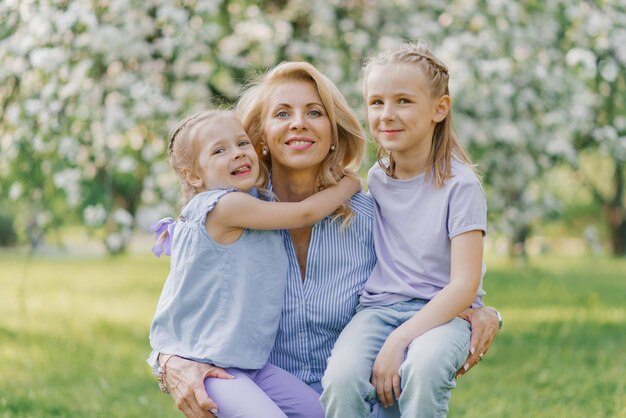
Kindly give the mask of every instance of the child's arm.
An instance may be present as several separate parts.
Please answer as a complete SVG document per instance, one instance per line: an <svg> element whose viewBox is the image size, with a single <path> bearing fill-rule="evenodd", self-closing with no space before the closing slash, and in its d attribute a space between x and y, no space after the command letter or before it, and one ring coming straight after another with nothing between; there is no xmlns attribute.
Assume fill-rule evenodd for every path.
<svg viewBox="0 0 626 418"><path fill-rule="evenodd" d="M429 330L450 321L471 304L475 298L480 283L483 251L482 231L474 230L456 236L452 239L451 248L451 282L445 287L417 313L409 320L395 330L388 336L375 361L372 372L372 383L376 388L378 396L383 406L393 405L394 400L394 393L397 400L400 395L400 378L398 371L403 360L406 349L413 340Z"/></svg>
<svg viewBox="0 0 626 418"><path fill-rule="evenodd" d="M227 228L243 228L269 230L274 229L290 229L303 227L311 225L331 214L355 193L362 189L359 177L355 174L349 174L340 180L338 184L327 188L299 202L269 202L258 199L246 193L230 193L224 196L216 206L211 216L207 218L207 227L209 221L218 223Z"/></svg>

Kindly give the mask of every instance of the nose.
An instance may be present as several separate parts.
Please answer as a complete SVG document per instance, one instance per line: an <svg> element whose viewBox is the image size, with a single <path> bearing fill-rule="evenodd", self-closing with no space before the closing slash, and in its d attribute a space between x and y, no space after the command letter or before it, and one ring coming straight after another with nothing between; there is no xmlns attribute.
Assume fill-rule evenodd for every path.
<svg viewBox="0 0 626 418"><path fill-rule="evenodd" d="M389 121L391 121L395 119L395 116L392 111L388 106L385 106L380 116L380 120L384 122Z"/></svg>
<svg viewBox="0 0 626 418"><path fill-rule="evenodd" d="M234 155L234 159L236 160L244 157L245 156L245 152L243 149L239 148L238 147L235 151Z"/></svg>
<svg viewBox="0 0 626 418"><path fill-rule="evenodd" d="M290 125L290 129L295 130L301 130L306 129L307 125L306 118L305 114L301 112L295 112L292 117Z"/></svg>

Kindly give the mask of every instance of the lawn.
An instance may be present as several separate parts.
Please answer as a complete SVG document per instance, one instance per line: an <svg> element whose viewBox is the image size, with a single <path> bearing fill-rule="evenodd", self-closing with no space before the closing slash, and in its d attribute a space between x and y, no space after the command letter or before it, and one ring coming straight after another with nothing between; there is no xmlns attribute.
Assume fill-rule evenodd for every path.
<svg viewBox="0 0 626 418"><path fill-rule="evenodd" d="M2 253L0 260L0 417L154 417L177 416L173 401L159 392L145 359L149 351L147 335L150 322L162 284L168 270L168 260L136 255L112 258L35 258ZM461 379L453 395L449 417L626 417L626 260L577 257L533 257L525 267L491 256L485 283L488 303L501 309L505 319L504 328L480 366Z"/></svg>

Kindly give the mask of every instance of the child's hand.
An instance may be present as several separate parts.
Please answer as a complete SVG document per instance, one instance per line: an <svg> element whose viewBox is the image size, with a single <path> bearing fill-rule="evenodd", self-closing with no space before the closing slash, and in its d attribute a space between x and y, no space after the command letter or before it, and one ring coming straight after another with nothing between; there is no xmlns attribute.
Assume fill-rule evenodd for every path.
<svg viewBox="0 0 626 418"><path fill-rule="evenodd" d="M344 176L341 180L342 183L348 183L352 188L351 195L358 192L362 190L361 178L356 172L349 170L345 170Z"/></svg>
<svg viewBox="0 0 626 418"><path fill-rule="evenodd" d="M401 393L399 369L404 359L406 349L406 345L398 339L393 334L390 334L380 351L374 363L371 380L372 385L375 387L379 400L385 408L394 405L394 394L397 401Z"/></svg>

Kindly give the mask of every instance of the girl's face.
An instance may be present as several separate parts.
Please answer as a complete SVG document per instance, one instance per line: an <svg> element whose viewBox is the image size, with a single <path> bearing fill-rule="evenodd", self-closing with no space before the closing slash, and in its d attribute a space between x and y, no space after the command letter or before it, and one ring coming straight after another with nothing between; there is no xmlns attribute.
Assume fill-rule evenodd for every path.
<svg viewBox="0 0 626 418"><path fill-rule="evenodd" d="M370 69L365 83L367 119L370 131L378 143L388 152L393 152L395 157L412 157L429 155L436 123L443 119L438 111L440 98L432 98L428 81L420 68L415 65L394 63L385 65L375 65Z"/></svg>
<svg viewBox="0 0 626 418"><path fill-rule="evenodd" d="M283 81L272 89L268 98L266 115L263 124L264 128L262 138L263 145L267 146L271 155L272 163L272 170L292 170L317 169L328 155L332 140L332 132L331 123L313 82L295 81Z"/></svg>
<svg viewBox="0 0 626 418"><path fill-rule="evenodd" d="M198 149L198 175L192 175L202 184L198 186L190 180L190 184L205 190L235 188L246 192L255 186L259 176L259 165L257 155L251 142L240 123L234 116L222 116L207 122L197 128L196 139L196 145Z"/></svg>

